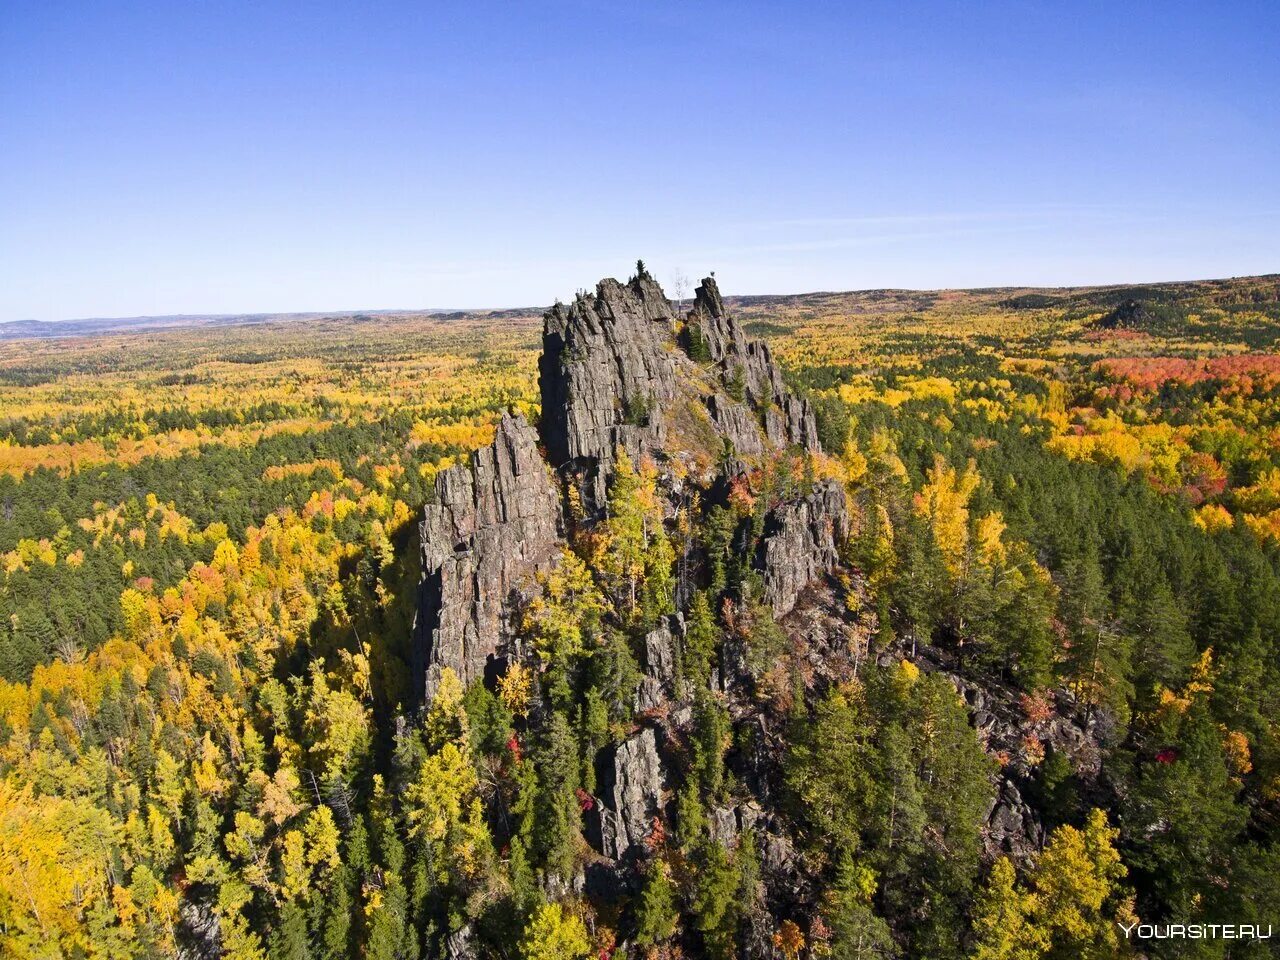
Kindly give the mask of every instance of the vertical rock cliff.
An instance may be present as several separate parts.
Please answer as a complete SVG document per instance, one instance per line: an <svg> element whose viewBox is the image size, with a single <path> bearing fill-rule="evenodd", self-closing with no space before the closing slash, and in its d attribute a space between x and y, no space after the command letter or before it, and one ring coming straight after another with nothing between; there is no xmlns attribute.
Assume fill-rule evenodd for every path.
<svg viewBox="0 0 1280 960"><path fill-rule="evenodd" d="M473 453L468 466L458 465L440 473L435 480L435 502L427 505L421 531L423 573L417 627L423 691L428 700L434 694L442 668L450 667L465 684L499 670L515 632L512 616L521 598L534 588L536 574L550 567L559 551L561 521L559 497L548 466L539 454L536 431L521 417L503 416L492 444Z"/></svg>
<svg viewBox="0 0 1280 960"><path fill-rule="evenodd" d="M695 302L689 318L687 340L700 337L711 359L716 364L722 384L741 382L744 399L755 409L763 412L765 439L775 447L794 445L813 451L820 449L814 414L810 404L787 389L780 369L765 342L746 338L740 324L726 312L715 278L705 278L695 292Z"/></svg>
<svg viewBox="0 0 1280 960"><path fill-rule="evenodd" d="M839 561L838 546L846 541L849 535L849 521L844 492L838 484L829 481L817 485L814 491L806 497L782 504L769 515L761 545L758 565L763 572L764 596L775 617L782 617L791 612L805 587L835 567Z"/></svg>

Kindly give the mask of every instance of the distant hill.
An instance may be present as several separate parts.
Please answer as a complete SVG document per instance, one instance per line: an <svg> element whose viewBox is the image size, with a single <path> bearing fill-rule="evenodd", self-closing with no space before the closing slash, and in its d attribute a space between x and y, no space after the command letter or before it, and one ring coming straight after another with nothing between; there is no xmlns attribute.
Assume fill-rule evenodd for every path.
<svg viewBox="0 0 1280 960"><path fill-rule="evenodd" d="M749 324L774 311L812 315L825 312L864 314L907 313L928 310L943 301L1019 311L1065 308L1081 313L1106 313L1102 326L1145 326L1141 319L1148 313L1160 313L1152 305L1176 302L1224 308L1280 304L1280 273L1248 277L1142 284L1048 288L1012 287L934 290L878 289L763 295L730 296L725 299ZM546 306L521 308L456 310L442 308L212 315L204 314L79 319L53 322L25 320L0 323L0 340L66 338L169 328L227 326L322 320L339 321L397 320L430 316L445 321L538 319Z"/></svg>
<svg viewBox="0 0 1280 960"><path fill-rule="evenodd" d="M91 318L54 321L20 320L0 323L0 340L63 338L170 328L246 325L328 319L365 319L380 317L439 315L451 312L439 309L389 310L235 314L192 314L114 318Z"/></svg>

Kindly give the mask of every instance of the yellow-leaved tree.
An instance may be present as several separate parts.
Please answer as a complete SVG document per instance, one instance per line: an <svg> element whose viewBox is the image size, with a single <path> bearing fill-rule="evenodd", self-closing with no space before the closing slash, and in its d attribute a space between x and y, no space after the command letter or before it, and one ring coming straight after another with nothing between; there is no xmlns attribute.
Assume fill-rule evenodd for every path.
<svg viewBox="0 0 1280 960"><path fill-rule="evenodd" d="M1006 858L997 861L978 900L974 918L975 947L972 960L1067 960L1110 960L1129 955L1128 946L1117 925L1136 922L1132 897L1122 883L1127 873L1114 844L1120 832L1109 825L1104 811L1093 809L1082 830L1067 824L1056 829L1024 887L1015 883L1013 867Z"/></svg>
<svg viewBox="0 0 1280 960"><path fill-rule="evenodd" d="M599 567L618 610L627 621L652 623L660 616L673 612L675 585L673 573L674 551L664 524L664 502L657 489L657 470L648 462L637 469L625 451L620 449L609 494L607 516L598 539Z"/></svg>
<svg viewBox="0 0 1280 960"><path fill-rule="evenodd" d="M567 910L558 902L543 903L530 919L521 942L521 953L525 960L582 960L590 954L591 946L585 925L579 916Z"/></svg>
<svg viewBox="0 0 1280 960"><path fill-rule="evenodd" d="M426 721L426 745L429 751L405 795L405 807L410 836L429 851L436 884L465 885L481 878L492 858L492 841L485 821L478 780L470 750L467 718L462 703L463 692L460 680L452 669L445 668Z"/></svg>
<svg viewBox="0 0 1280 960"><path fill-rule="evenodd" d="M968 463L964 473L960 473L939 455L930 471L927 481L915 498L914 505L917 512L928 520L933 531L938 547L949 570L954 574L964 569L969 541L969 515L968 504L980 481L974 461Z"/></svg>

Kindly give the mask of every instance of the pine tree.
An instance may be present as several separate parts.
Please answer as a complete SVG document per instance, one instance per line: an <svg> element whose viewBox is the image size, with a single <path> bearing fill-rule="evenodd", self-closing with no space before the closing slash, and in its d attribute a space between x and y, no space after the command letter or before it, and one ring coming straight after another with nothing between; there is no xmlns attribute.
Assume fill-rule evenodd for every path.
<svg viewBox="0 0 1280 960"><path fill-rule="evenodd" d="M346 960L351 954L351 927L352 903L347 875L350 869L346 867L340 869L338 879L325 903L320 941L319 957L323 960Z"/></svg>
<svg viewBox="0 0 1280 960"><path fill-rule="evenodd" d="M699 591L694 595L686 620L686 631L684 639L684 674L690 686L696 690L708 686L721 635L716 624L707 591Z"/></svg>
<svg viewBox="0 0 1280 960"><path fill-rule="evenodd" d="M305 912L298 902L292 900L285 903L281 910L279 923L271 936L268 949L269 960L311 960L311 953L309 945L306 916Z"/></svg>
<svg viewBox="0 0 1280 960"><path fill-rule="evenodd" d="M535 809L535 844L548 874L564 879L572 876L580 834L581 812L576 792L580 784L580 770L578 746L572 727L562 714L554 712L537 760L538 786Z"/></svg>
<svg viewBox="0 0 1280 960"><path fill-rule="evenodd" d="M1210 714L1207 693L1188 693L1184 698L1169 697L1151 720L1144 739L1150 746L1136 768L1126 804L1126 839L1131 847L1129 860L1145 879L1144 886L1153 891L1157 912L1175 916L1187 916L1197 900L1217 887L1228 873L1230 852L1248 817L1236 800L1241 784L1234 778L1223 749L1223 733Z"/></svg>
<svg viewBox="0 0 1280 960"><path fill-rule="evenodd" d="M887 923L873 911L872 900L877 886L875 874L867 867L858 863L848 849L840 852L834 879L824 894L823 907L831 932L829 947L832 960L892 960L900 954Z"/></svg>
<svg viewBox="0 0 1280 960"><path fill-rule="evenodd" d="M645 871L643 882L636 906L636 942L642 946L655 946L668 940L674 935L679 917L676 901L676 889L671 880L667 863L657 856L648 865Z"/></svg>
<svg viewBox="0 0 1280 960"><path fill-rule="evenodd" d="M850 684L832 689L816 706L810 721L799 723L793 733L785 765L785 778L796 815L805 826L808 840L820 849L858 849L866 810L873 792L871 726L865 711L865 698L860 684Z"/></svg>
<svg viewBox="0 0 1280 960"><path fill-rule="evenodd" d="M739 906L737 899L739 878L727 851L715 840L705 839L699 844L694 857L696 878L691 910L693 928L701 934L707 955L718 960L727 960L734 955L736 930Z"/></svg>

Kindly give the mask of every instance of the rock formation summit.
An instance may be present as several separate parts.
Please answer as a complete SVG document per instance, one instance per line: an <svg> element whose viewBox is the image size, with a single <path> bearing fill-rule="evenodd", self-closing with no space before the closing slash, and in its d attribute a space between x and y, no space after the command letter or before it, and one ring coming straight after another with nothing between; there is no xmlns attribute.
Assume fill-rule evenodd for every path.
<svg viewBox="0 0 1280 960"><path fill-rule="evenodd" d="M658 283L642 272L625 285L611 278L598 283L594 295L580 294L569 307L558 303L545 315L540 373L542 408L541 435L552 464L579 479L584 504L596 509L602 508L615 454L620 448L634 458L689 456L715 461L725 451L751 459L795 445L814 452L820 449L813 412L808 402L789 392L765 342L747 339L737 321L726 312L714 278L705 278L697 289L693 308L686 317L677 317Z"/></svg>
<svg viewBox="0 0 1280 960"><path fill-rule="evenodd" d="M608 645L609 733L578 759L591 774L574 793L583 841L591 848L565 874L550 872L539 881L557 895L571 890L604 904L642 889L646 857L666 824L681 822L680 790L688 784L691 745L712 703L733 730L725 763L737 786L705 809L706 831L721 845L751 835L759 850L762 885L773 916L803 915L821 902L812 867L796 847L795 823L783 802L788 730L778 705L857 678L864 655L889 668L909 654L903 645L871 650L879 619L862 574L839 565L851 528L845 488L826 473L813 410L807 398L789 389L766 343L747 338L710 277L700 284L690 311L677 311L651 276L640 269L626 284L612 279L545 312L539 374L542 408L536 427L520 416L503 416L491 444L473 453L468 463L439 472L421 524L422 575L414 642L416 693L429 706L449 670L467 686L481 681L492 690L516 663L543 678L530 686L524 735L537 738L564 708L554 703L557 663L538 656L524 620L558 566L574 555L585 560L596 587L609 588L590 558L613 536L610 495L625 455L646 477L645 522L665 526L672 587L662 607L626 621L610 603L589 640ZM1035 735L1082 770L1100 770L1097 732L1062 715L1029 721L1016 690L998 683L975 684L961 675L949 655L926 644L908 655L920 668L949 677L989 749L1013 754L1026 737ZM995 778L983 835L987 855L1030 859L1045 840L1043 826L1022 796L1032 774L1010 763ZM711 605L722 624L702 670L689 671L689 657ZM772 927L743 931L743 957L776 957ZM478 958L467 926L451 935L448 957Z"/></svg>

